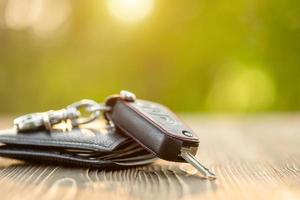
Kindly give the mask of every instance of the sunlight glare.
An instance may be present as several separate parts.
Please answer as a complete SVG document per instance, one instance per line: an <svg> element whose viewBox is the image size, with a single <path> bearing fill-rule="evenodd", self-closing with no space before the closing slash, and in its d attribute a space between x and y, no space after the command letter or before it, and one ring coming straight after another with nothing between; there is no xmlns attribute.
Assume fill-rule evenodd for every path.
<svg viewBox="0 0 300 200"><path fill-rule="evenodd" d="M129 22L135 22L143 19L144 18L152 11L154 4L153 0L108 0L107 3L108 9L111 15L116 18L122 21Z"/></svg>

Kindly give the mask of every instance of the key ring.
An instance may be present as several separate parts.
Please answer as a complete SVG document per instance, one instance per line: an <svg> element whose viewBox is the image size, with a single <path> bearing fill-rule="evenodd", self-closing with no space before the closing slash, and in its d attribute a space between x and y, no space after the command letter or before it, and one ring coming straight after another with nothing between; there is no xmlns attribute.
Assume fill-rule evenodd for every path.
<svg viewBox="0 0 300 200"><path fill-rule="evenodd" d="M100 104L92 100L86 99L76 102L68 106L67 109L75 109L78 113L79 111L79 117L75 118L71 120L73 126L77 126L81 124L86 124L91 122L98 118L100 116L101 112L109 111L111 108L102 104ZM79 110L83 108L85 108L86 111L90 113L90 116L88 117L81 117L80 118L81 114Z"/></svg>
<svg viewBox="0 0 300 200"><path fill-rule="evenodd" d="M69 120L71 121L72 127L76 127L82 124L86 124L91 122L95 120L99 117L101 113L106 112L111 110L111 107L104 104L100 104L95 101L88 99L83 100L79 101L72 104L63 109L57 110L52 110L45 112L32 113L24 115L19 117L14 120L14 124L18 131L29 131L44 128L47 130L52 130L53 125ZM119 97L126 101L135 101L136 97L133 93L125 90L121 90ZM80 110L83 109L90 114L88 117L82 117ZM114 128L114 123L108 120L108 127Z"/></svg>
<svg viewBox="0 0 300 200"><path fill-rule="evenodd" d="M71 120L72 127L76 127L82 124L90 123L96 119L100 116L101 112L109 111L111 108L102 104L100 104L92 100L85 99L80 101L79 101L72 104L63 109L59 110L52 110L45 112L32 113L24 115L19 117L14 120L14 124L18 131L28 131L43 128L47 130L51 130L54 125L60 123L64 121ZM84 109L87 113L91 114L87 117L82 117L80 109Z"/></svg>

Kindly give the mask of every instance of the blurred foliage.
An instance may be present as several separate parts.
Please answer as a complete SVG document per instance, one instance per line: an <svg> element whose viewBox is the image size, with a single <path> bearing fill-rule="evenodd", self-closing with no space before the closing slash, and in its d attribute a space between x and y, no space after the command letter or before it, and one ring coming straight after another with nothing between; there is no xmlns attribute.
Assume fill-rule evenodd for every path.
<svg viewBox="0 0 300 200"><path fill-rule="evenodd" d="M39 9L39 17L33 18L34 12L26 12L20 18L20 13L36 0L21 0L18 9L11 6L17 0L0 0L0 113L39 111L58 108L83 98L90 98L101 102L106 96L124 89L130 90L136 93L138 97L160 102L180 112L259 112L300 110L300 1L292 0L258 0L246 1L234 0L230 1L222 0L217 1L205 0L167 0L161 1L155 0L153 10L142 20L134 22L123 22L111 16L107 8L107 1L89 0L90 1L46 0L42 12ZM28 25L28 15L32 20L33 26ZM25 25L19 21L27 18ZM59 24L52 20L61 20Z"/></svg>

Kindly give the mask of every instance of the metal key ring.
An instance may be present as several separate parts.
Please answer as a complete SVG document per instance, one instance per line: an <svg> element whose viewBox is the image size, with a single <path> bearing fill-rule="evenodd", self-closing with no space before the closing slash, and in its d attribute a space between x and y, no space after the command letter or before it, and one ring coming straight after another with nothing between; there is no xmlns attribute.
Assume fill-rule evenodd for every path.
<svg viewBox="0 0 300 200"><path fill-rule="evenodd" d="M38 129L43 127L47 130L51 130L53 125L54 125L66 120L70 120L73 127L78 126L81 124L86 124L91 122L95 120L100 116L101 112L109 111L111 108L102 104L98 104L96 101L90 100L85 99L70 105L67 108L58 110L52 110L45 112L33 113L25 115L19 117L14 120L14 124L18 131L25 131ZM88 117L82 117L82 112L81 114L80 109L84 109L89 115Z"/></svg>
<svg viewBox="0 0 300 200"><path fill-rule="evenodd" d="M98 103L92 100L85 99L78 102L76 102L72 104L67 107L67 110L72 109L77 109L75 110L79 113L79 117L77 118L71 119L72 124L73 126L77 126L81 124L84 124L89 123L93 121L98 118L100 114L100 110L91 111L90 108L96 107L98 104ZM88 117L81 117L81 113L80 113L79 109L81 109L83 108L91 115Z"/></svg>
<svg viewBox="0 0 300 200"><path fill-rule="evenodd" d="M14 123L15 127L19 130L30 130L38 128L42 126L43 126L44 122L43 123L43 118L41 113L31 113L19 117L15 119L14 118Z"/></svg>

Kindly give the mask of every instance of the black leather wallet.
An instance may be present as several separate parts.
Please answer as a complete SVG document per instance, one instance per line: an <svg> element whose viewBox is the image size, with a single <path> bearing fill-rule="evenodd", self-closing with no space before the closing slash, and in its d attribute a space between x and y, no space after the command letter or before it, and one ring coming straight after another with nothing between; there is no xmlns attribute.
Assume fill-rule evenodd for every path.
<svg viewBox="0 0 300 200"><path fill-rule="evenodd" d="M47 164L95 167L99 168L106 167L116 167L135 166L149 164L156 160L156 156L152 154L143 148L137 143L130 138L126 136L118 129L109 129L105 130L93 128L75 128L70 131L66 132L59 130L46 131L42 130L38 131L20 133L13 129L1 130L0 133L0 156L17 159L29 162L34 162Z"/></svg>

